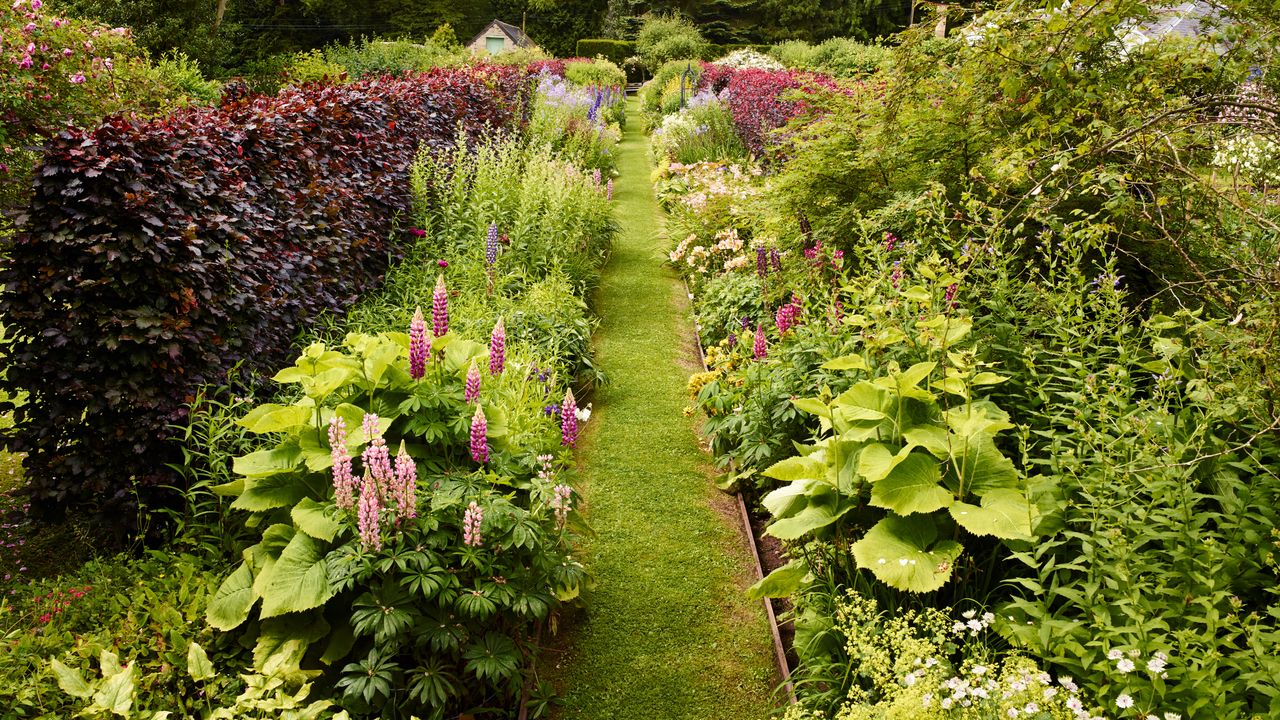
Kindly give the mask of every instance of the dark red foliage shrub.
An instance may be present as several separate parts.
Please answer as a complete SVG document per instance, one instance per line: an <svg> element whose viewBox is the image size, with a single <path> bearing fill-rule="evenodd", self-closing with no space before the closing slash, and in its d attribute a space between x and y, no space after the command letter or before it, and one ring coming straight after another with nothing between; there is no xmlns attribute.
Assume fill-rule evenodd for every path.
<svg viewBox="0 0 1280 720"><path fill-rule="evenodd" d="M534 76L544 72L553 76L563 78L565 74L567 61L559 59L547 59L530 62L527 66L527 71Z"/></svg>
<svg viewBox="0 0 1280 720"><path fill-rule="evenodd" d="M725 89L736 70L732 67L706 62L702 62L698 90L710 90L717 95Z"/></svg>
<svg viewBox="0 0 1280 720"><path fill-rule="evenodd" d="M821 88L834 89L838 87L833 79L825 75L787 70L773 71L754 69L731 70L722 95L727 101L740 137L751 152L758 156L764 155L768 145L768 134L805 112L806 104L802 99L783 99L791 91L811 92ZM716 75L711 82L723 80ZM704 72L704 84L708 75Z"/></svg>
<svg viewBox="0 0 1280 720"><path fill-rule="evenodd" d="M165 438L200 383L220 383L238 362L252 369L282 365L299 325L325 311L340 312L361 293L379 282L390 260L402 251L401 239L391 236L394 217L410 205L408 174L420 144L436 149L454 144L459 127L472 137L520 123L532 88L523 69L481 67L343 85L285 90L275 96L231 98L221 107L192 109L152 122L115 116L93 130L66 130L49 142L35 181L33 202L0 275L4 285L0 314L17 339L9 350L5 389L31 391L31 403L16 410L15 448L29 453L24 463L36 498L47 509L61 502L88 501L118 507L134 483L144 488L162 482L176 449Z"/></svg>

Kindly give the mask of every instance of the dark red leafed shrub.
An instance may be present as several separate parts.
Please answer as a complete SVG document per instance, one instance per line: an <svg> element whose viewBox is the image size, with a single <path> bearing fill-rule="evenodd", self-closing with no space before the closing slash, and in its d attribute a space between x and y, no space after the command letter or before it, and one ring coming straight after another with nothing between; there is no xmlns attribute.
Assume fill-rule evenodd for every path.
<svg viewBox="0 0 1280 720"><path fill-rule="evenodd" d="M567 61L559 59L547 59L530 62L527 66L527 71L534 76L545 72L553 76L563 78L565 74Z"/></svg>
<svg viewBox="0 0 1280 720"><path fill-rule="evenodd" d="M725 89L736 70L732 67L706 62L702 62L698 90L710 90L717 95Z"/></svg>
<svg viewBox="0 0 1280 720"><path fill-rule="evenodd" d="M740 137L752 153L758 156L763 155L768 145L768 134L804 112L807 105L800 99L783 99L792 90L811 91L821 88L834 89L838 87L832 78L820 74L797 72L789 70L773 71L754 69L732 70L721 94L727 101Z"/></svg>
<svg viewBox="0 0 1280 720"><path fill-rule="evenodd" d="M11 444L29 453L24 463L36 497L47 510L59 502L92 500L111 508L127 497L133 482L144 487L160 483L174 458L166 427L179 419L197 384L222 381L237 362L252 368L280 366L300 325L324 310L340 311L379 280L401 246L390 234L395 215L410 206L408 172L420 144L437 148L453 145L459 126L471 136L519 124L531 89L523 69L479 67L335 86L287 89L275 96L256 96L146 122L116 116L93 130L66 130L48 143L34 186L34 201L2 271L1 317L18 338L9 350L6 388L30 390L32 402L15 411L18 429Z"/></svg>

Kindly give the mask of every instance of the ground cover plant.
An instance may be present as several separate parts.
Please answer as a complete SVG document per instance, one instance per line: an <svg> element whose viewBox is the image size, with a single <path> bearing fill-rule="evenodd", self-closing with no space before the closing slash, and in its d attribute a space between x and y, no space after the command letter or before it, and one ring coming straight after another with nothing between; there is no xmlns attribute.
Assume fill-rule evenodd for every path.
<svg viewBox="0 0 1280 720"><path fill-rule="evenodd" d="M1012 2L947 41L908 35L879 74L834 93L814 92L782 133L746 131L777 150L764 175L669 163L655 177L672 215L672 261L690 281L712 368L689 382L729 486L761 500L769 534L788 542L792 559L757 587L757 593L791 598L801 702L788 717L1152 717L1265 716L1276 711L1274 517L1278 454L1272 373L1274 200L1261 156L1247 148L1276 117L1260 45L1237 42L1210 74L1209 42L1169 39L1137 47L1118 40L1111 29L1150 20L1150 8L1137 3L1099 2L1041 12ZM1223 18L1266 34L1274 25L1247 3ZM1054 684L1041 700L1008 705L1043 674ZM941 633L892 624L938 610ZM992 69L1026 62L1037 70L1002 83ZM1087 88L1108 87L1108 102L1089 106ZM1078 63L1042 60L1068 45ZM1095 120L1086 127L1073 124L1087 105ZM703 84L715 89L717 70L703 69ZM881 634L897 645L866 645Z"/></svg>

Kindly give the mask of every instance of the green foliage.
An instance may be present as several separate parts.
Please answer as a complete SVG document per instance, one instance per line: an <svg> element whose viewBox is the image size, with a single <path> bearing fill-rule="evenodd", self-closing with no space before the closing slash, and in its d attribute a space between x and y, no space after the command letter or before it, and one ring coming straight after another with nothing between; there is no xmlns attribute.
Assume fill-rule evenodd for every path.
<svg viewBox="0 0 1280 720"><path fill-rule="evenodd" d="M731 113L725 104L705 94L700 94L690 98L684 109L663 117L660 125L652 131L652 148L655 155L669 161L684 164L707 162L732 162L746 159L747 151L737 133Z"/></svg>
<svg viewBox="0 0 1280 720"><path fill-rule="evenodd" d="M789 68L816 71L844 78L857 78L876 73L886 65L891 55L890 50L884 46L863 44L847 38L832 38L815 45L802 40L791 40L771 46L767 52Z"/></svg>
<svg viewBox="0 0 1280 720"><path fill-rule="evenodd" d="M652 72L673 60L698 60L707 52L707 43L700 32L688 19L679 15L650 15L645 20L635 41L635 52Z"/></svg>
<svg viewBox="0 0 1280 720"><path fill-rule="evenodd" d="M201 716L224 703L230 703L243 684L233 674L223 672L246 661L244 650L229 638L217 637L199 620L217 585L218 570L196 556L156 551L135 559L124 556L92 561L65 576L18 587L5 584L5 600L0 601L0 633L7 651L0 654L0 701L13 717L52 719L70 718L83 708L90 717L120 716L151 719L166 711L175 716ZM210 654L218 660L211 666Z"/></svg>
<svg viewBox="0 0 1280 720"><path fill-rule="evenodd" d="M580 39L576 45L576 56L585 58L602 57L620 67L624 66L627 59L635 55L636 47L635 43L631 41L608 39Z"/></svg>
<svg viewBox="0 0 1280 720"><path fill-rule="evenodd" d="M347 81L350 77L345 67L326 58L324 53L318 50L311 50L300 53L285 71L285 76L290 84L297 85L303 85L309 83L338 83Z"/></svg>
<svg viewBox="0 0 1280 720"><path fill-rule="evenodd" d="M558 451L559 425L541 411L547 396L532 388L513 360L510 372L487 380L479 403L488 417L487 442L494 448L491 462L478 468L468 458L468 428L474 408L462 398L464 377L473 363L487 364L484 346L452 334L435 338L433 367L424 379L409 376L407 336L350 334L341 349L313 343L292 367L277 373L275 381L298 386L300 397L291 404L260 404L239 421L249 432L266 437L265 446L233 461L238 480L215 489L236 498L231 507L253 513L248 525L262 530L260 542L243 551L244 562L223 582L207 608L210 625L228 632L257 617L245 639L256 641L254 670L299 672L304 664L351 662L342 669L345 704L357 711L393 701L411 708L425 706L393 696L389 689L413 664L444 662L452 675L470 678L441 699L434 692L425 707L436 712L495 693L509 699L519 693L522 646L532 622L544 620L560 599L576 596L583 574L568 552L571 537L553 513L554 481L560 467L533 458ZM410 506L388 500L395 493L383 484L383 518L373 531L358 531L355 508L335 497L329 470L334 461L326 430L335 417L346 421L346 450L357 458L373 441L360 426L373 413L388 448L398 448L419 468ZM464 545L464 515L469 505L484 511L483 541ZM365 464L364 483L376 482Z"/></svg>
<svg viewBox="0 0 1280 720"><path fill-rule="evenodd" d="M567 62L565 68L565 79L582 86L591 86L604 88L626 86L626 75L617 64L607 59L598 58L594 60Z"/></svg>

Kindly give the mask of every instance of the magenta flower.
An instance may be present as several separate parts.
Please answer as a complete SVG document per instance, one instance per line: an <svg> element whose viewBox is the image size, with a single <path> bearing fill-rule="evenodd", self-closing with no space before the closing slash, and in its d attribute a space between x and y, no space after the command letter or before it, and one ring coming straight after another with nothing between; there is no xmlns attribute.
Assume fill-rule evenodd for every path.
<svg viewBox="0 0 1280 720"><path fill-rule="evenodd" d="M485 260L487 265L491 266L495 264L498 256L499 246L499 234L497 224L490 224L486 238L485 253Z"/></svg>
<svg viewBox="0 0 1280 720"><path fill-rule="evenodd" d="M894 261L894 268L890 278L892 286L896 289L898 288L903 277L903 272L899 261Z"/></svg>
<svg viewBox="0 0 1280 720"><path fill-rule="evenodd" d="M439 275L433 292L432 303L433 335L438 338L448 333L448 292L443 275Z"/></svg>
<svg viewBox="0 0 1280 720"><path fill-rule="evenodd" d="M440 258L437 262L438 267L442 268L447 268L450 264L445 260Z"/></svg>
<svg viewBox="0 0 1280 720"><path fill-rule="evenodd" d="M352 471L352 458L346 446L347 434L345 423L341 417L336 416L331 419L328 435L331 448L332 470L332 475L335 494L335 504L342 510L350 510L354 507L356 483Z"/></svg>
<svg viewBox="0 0 1280 720"><path fill-rule="evenodd" d="M594 185L598 188L601 186L603 178L601 170L597 168L598 169L593 170L592 177Z"/></svg>
<svg viewBox="0 0 1280 720"><path fill-rule="evenodd" d="M576 447L578 432L577 405L571 389L568 389L561 406L562 441L562 445L570 447Z"/></svg>
<svg viewBox="0 0 1280 720"><path fill-rule="evenodd" d="M946 290L944 300L947 304L949 309L955 309L958 304L954 299L958 290L958 283L952 283Z"/></svg>
<svg viewBox="0 0 1280 720"><path fill-rule="evenodd" d="M500 317L496 323L491 334L490 354L489 358L490 364L490 372L492 376L497 376L503 373L505 365L505 350L506 338L504 320Z"/></svg>
<svg viewBox="0 0 1280 720"><path fill-rule="evenodd" d="M760 360L767 357L767 340L763 325L762 323L758 323L754 338L753 351L755 359Z"/></svg>
<svg viewBox="0 0 1280 720"><path fill-rule="evenodd" d="M86 80L84 73L77 73L68 77L69 82L73 84L83 84ZM30 67L29 60L28 61L27 67Z"/></svg>
<svg viewBox="0 0 1280 720"><path fill-rule="evenodd" d="M357 525L361 542L365 550L380 550L382 546L380 522L381 506L374 482L367 474L363 482L359 499Z"/></svg>
<svg viewBox="0 0 1280 720"><path fill-rule="evenodd" d="M477 463L484 464L490 460L490 451L487 440L487 421L482 407L478 406L472 420L470 431L470 451L472 459Z"/></svg>
<svg viewBox="0 0 1280 720"><path fill-rule="evenodd" d="M396 497L397 511L399 518L416 518L416 485L417 475L415 461L406 453L403 440L395 460Z"/></svg>
<svg viewBox="0 0 1280 720"><path fill-rule="evenodd" d="M469 404L478 401L480 395L481 379L481 375L477 365L473 362L470 366L466 378L464 393L464 399Z"/></svg>
<svg viewBox="0 0 1280 720"><path fill-rule="evenodd" d="M481 528L484 517L484 512L476 502L472 501L468 507L464 514L463 527L463 536L464 544L469 547L479 547L482 543Z"/></svg>
<svg viewBox="0 0 1280 720"><path fill-rule="evenodd" d="M898 243L898 238L891 232L886 232L884 235L884 248L886 252L892 251Z"/></svg>
<svg viewBox="0 0 1280 720"><path fill-rule="evenodd" d="M417 237L424 237L426 234L425 230L417 228L411 228L409 231L411 234Z"/></svg>
<svg viewBox="0 0 1280 720"><path fill-rule="evenodd" d="M427 337L427 329L424 317L419 307L415 312L411 322L409 331L410 339L409 355L410 369L410 376L414 379L421 379L425 374L425 370L429 354L429 345Z"/></svg>

